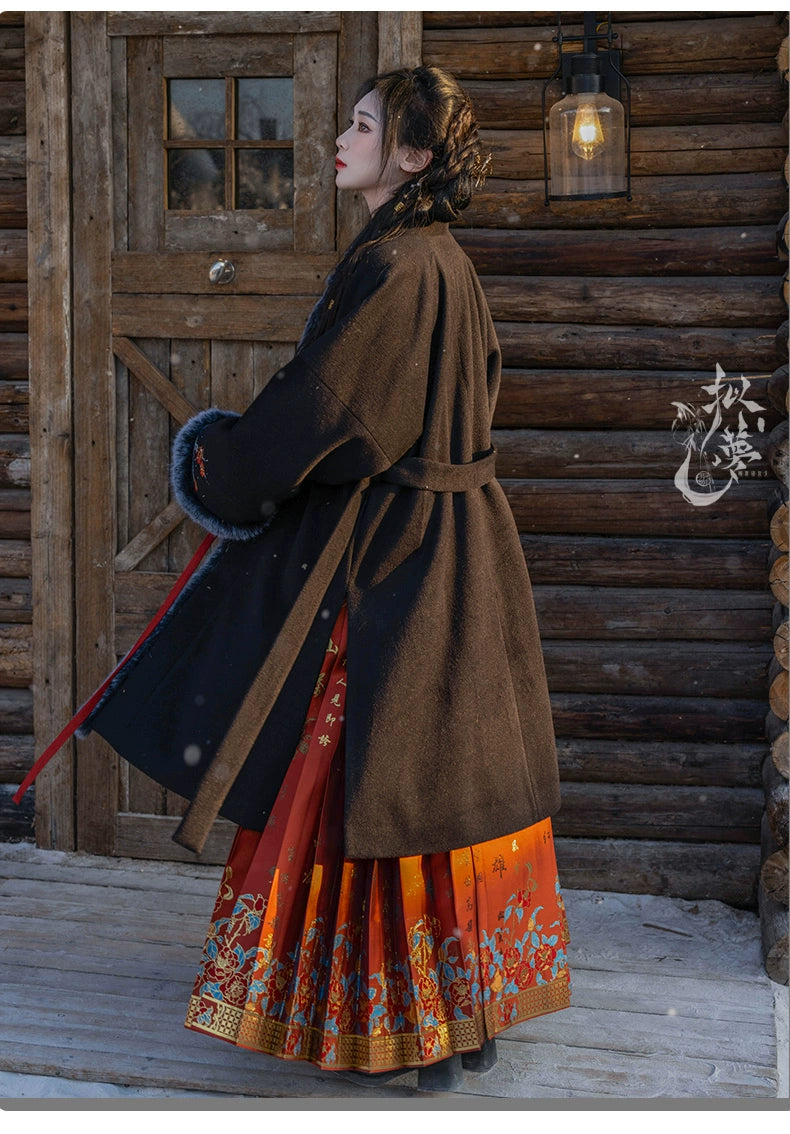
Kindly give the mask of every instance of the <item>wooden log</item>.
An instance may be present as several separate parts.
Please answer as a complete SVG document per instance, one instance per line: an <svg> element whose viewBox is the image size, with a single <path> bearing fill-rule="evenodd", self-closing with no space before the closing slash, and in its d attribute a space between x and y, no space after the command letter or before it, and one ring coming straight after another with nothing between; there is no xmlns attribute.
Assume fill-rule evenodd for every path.
<svg viewBox="0 0 790 1134"><path fill-rule="evenodd" d="M618 783L665 784L756 788L762 786L761 768L765 753L765 741L738 744L710 742L693 738L686 740L622 740L616 737L605 739L593 737L576 738L560 735L557 739L557 751L561 782L598 782L612 785Z"/></svg>
<svg viewBox="0 0 790 1134"><path fill-rule="evenodd" d="M0 434L0 487L7 488L19 487L26 488L30 486L30 445L29 440L26 436L4 435Z"/></svg>
<svg viewBox="0 0 790 1134"><path fill-rule="evenodd" d="M672 586L692 589L699 584L699 542L694 539L631 538L613 535L603 537L568 534L533 534L522 532L520 538L532 583L556 585L584 583L601 587L623 586L650 587ZM705 539L706 568L721 588L757 591L765 588L765 549L759 540ZM628 579L623 580L623 566L628 563Z"/></svg>
<svg viewBox="0 0 790 1134"><path fill-rule="evenodd" d="M627 893L660 894L692 900L716 900L741 908L756 908L756 881L760 865L760 845L743 843L686 843L643 839L635 840L608 838L598 839L557 837L554 842L559 875L566 888Z"/></svg>
<svg viewBox="0 0 790 1134"><path fill-rule="evenodd" d="M10 282L14 281L23 282L27 280L27 232L22 229L5 229L0 231L0 277L3 281ZM0 140L0 176L2 176L2 140Z"/></svg>
<svg viewBox="0 0 790 1134"><path fill-rule="evenodd" d="M788 842L788 780L781 775L775 765L770 755L764 760L762 772L765 795L765 810L768 824L773 838L779 847L786 846Z"/></svg>
<svg viewBox="0 0 790 1134"><path fill-rule="evenodd" d="M681 440L674 439L668 444L666 431L650 430L612 430L581 429L551 430L540 429L495 430L491 439L497 447L497 476L511 478L635 479L636 475L645 479L667 477L671 480L685 455ZM749 462L752 477L768 476L768 462L761 457ZM737 431L738 421L736 405L723 424ZM726 477L722 474L722 483L726 483Z"/></svg>
<svg viewBox="0 0 790 1134"><path fill-rule="evenodd" d="M774 343L776 352L781 358L786 358L788 351L788 333L790 329L790 322L786 319L780 326L775 337Z"/></svg>
<svg viewBox="0 0 790 1134"><path fill-rule="evenodd" d="M20 784L27 772L32 767L34 760L34 741L32 736L0 736L0 783Z"/></svg>
<svg viewBox="0 0 790 1134"><path fill-rule="evenodd" d="M767 895L773 900L788 907L788 846L780 848L776 845L764 814L761 824L761 854L763 859L760 874L760 881Z"/></svg>
<svg viewBox="0 0 790 1134"><path fill-rule="evenodd" d="M648 326L597 325L576 323L521 323L498 321L496 328L502 352L503 365L513 367L550 365L571 367L581 358L592 356L602 368L638 368L670 360L678 367L697 370L712 358L728 358L733 371L769 370L774 360L774 341L770 331L759 329L689 327L679 328L656 328Z"/></svg>
<svg viewBox="0 0 790 1134"><path fill-rule="evenodd" d="M595 738L611 741L649 740L659 736L669 741L694 741L698 743L757 743L764 739L765 707L763 701L734 699L728 701L726 714L722 713L721 701L715 698L627 696L603 694L552 693L551 700L555 733L558 737Z"/></svg>
<svg viewBox="0 0 790 1134"><path fill-rule="evenodd" d="M0 685L8 689L28 689L33 681L33 635L29 617L27 622L11 623L8 610L4 610L1 615L6 623L0 625Z"/></svg>
<svg viewBox="0 0 790 1134"><path fill-rule="evenodd" d="M0 379L4 382L27 382L28 374L28 334L3 333L0 337Z"/></svg>
<svg viewBox="0 0 790 1134"><path fill-rule="evenodd" d="M495 229L470 228L464 220L451 228L454 237L471 258L479 274L556 275L591 275L598 279L604 276L731 275L767 275L777 272L773 225L750 226L600 229Z"/></svg>
<svg viewBox="0 0 790 1134"><path fill-rule="evenodd" d="M0 81L0 135L25 135L25 84L24 80Z"/></svg>
<svg viewBox="0 0 790 1134"><path fill-rule="evenodd" d="M651 642L631 640L613 642L570 640L544 640L541 646L551 691L598 693L628 693L665 696L740 697L764 698L766 668L773 658L770 643L743 643L735 654L730 643L674 641L670 645L666 640Z"/></svg>
<svg viewBox="0 0 790 1134"><path fill-rule="evenodd" d="M768 462L776 478L786 485L790 482L790 461L788 450L790 448L788 424L787 419L773 428L768 438L767 451Z"/></svg>
<svg viewBox="0 0 790 1134"><path fill-rule="evenodd" d="M448 28L517 27L547 26L556 30L556 20L551 13L507 10L503 11L442 10L423 13L424 28L429 29ZM619 24L632 21L643 22L649 19L651 23L667 20L698 20L711 17L709 12L683 11L666 11L652 12L638 11L630 12L618 11L613 18L613 30L617 30ZM661 35L660 27L655 34Z"/></svg>
<svg viewBox="0 0 790 1134"><path fill-rule="evenodd" d="M735 491L727 492L713 504L705 507L680 506L681 498L673 483L655 481L593 480L501 480L518 529L524 532L593 534L598 535L642 535L650 538L699 536L725 538L767 537L764 501L765 484L742 481ZM761 636L769 635L769 613ZM768 609L770 596L765 594L762 601Z"/></svg>
<svg viewBox="0 0 790 1134"><path fill-rule="evenodd" d="M4 623L18 623L31 622L32 618L31 585L30 579L26 579L18 578L0 578L0 621Z"/></svg>
<svg viewBox="0 0 790 1134"><path fill-rule="evenodd" d="M24 82L25 75L24 68L24 27L4 27L0 35L0 81L19 81Z"/></svg>
<svg viewBox="0 0 790 1134"><path fill-rule="evenodd" d="M29 388L27 383L0 381L0 433L14 433L27 434L29 430Z"/></svg>
<svg viewBox="0 0 790 1134"><path fill-rule="evenodd" d="M788 671L782 667L778 658L772 657L768 667L769 691L769 703L773 712L779 717L783 715L787 718L788 710Z"/></svg>
<svg viewBox="0 0 790 1134"><path fill-rule="evenodd" d="M730 841L734 842L759 843L760 821L763 811L763 795L761 789L640 785L567 783L562 786L562 806L552 817L552 825L557 837L599 837L668 839L686 842Z"/></svg>
<svg viewBox="0 0 790 1134"><path fill-rule="evenodd" d="M0 280L0 331L26 332L28 319L27 296L27 289L24 281L4 282Z"/></svg>
<svg viewBox="0 0 790 1134"><path fill-rule="evenodd" d="M570 365L564 368L549 366L537 369L507 367L503 371L494 419L495 437L504 442L500 429L546 428L557 434L571 426L576 429L623 429L631 432L636 429L667 430L675 414L674 403L705 403L709 396L702 387L710 384L714 376L711 371L657 371L633 369L577 369ZM765 406L766 375L747 370L741 373L751 382L750 397ZM573 405L573 418L569 420L567 405ZM768 421L777 420L772 410Z"/></svg>
<svg viewBox="0 0 790 1134"><path fill-rule="evenodd" d="M631 133L631 174L637 177L661 175L762 172L781 168L787 149L787 136L778 123L716 124L703 125L643 126L634 128ZM482 129L479 135L484 151L492 154L491 174L497 178L542 179L544 174L543 130L512 130Z"/></svg>
<svg viewBox="0 0 790 1134"><path fill-rule="evenodd" d="M775 901L766 894L763 885L758 884L758 906L760 921L762 948L766 971L771 980L781 985L787 985L789 976L788 955L788 933L787 910L782 904Z"/></svg>
<svg viewBox="0 0 790 1134"><path fill-rule="evenodd" d="M0 687L0 733L17 735L24 734L30 735L33 731L33 698L32 691L26 688L12 689Z"/></svg>
<svg viewBox="0 0 790 1134"><path fill-rule="evenodd" d="M19 540L0 540L0 574L7 577L29 577L31 573L31 546L29 541Z"/></svg>
<svg viewBox="0 0 790 1134"><path fill-rule="evenodd" d="M777 31L774 17L768 13L745 21L741 18L710 18L697 21L663 22L658 27L650 21L622 24L617 45L624 51L629 73L636 75L653 75L671 73L681 70L684 75L710 71L713 60L718 73L741 71L745 58L758 70L772 66L776 60ZM557 27L543 27L451 29L425 29L422 46L424 64L445 68L460 79L548 77L556 67L558 49L551 43ZM566 36L583 34L583 23L577 16L562 29ZM578 51L581 45L570 42L565 50Z"/></svg>
<svg viewBox="0 0 790 1134"><path fill-rule="evenodd" d="M487 275L481 281L494 319L524 322L631 324L659 326L713 326L776 327L785 311L785 306L776 294L776 276L742 278L725 276L648 278L642 277L608 277L592 279L588 276L515 276Z"/></svg>
<svg viewBox="0 0 790 1134"><path fill-rule="evenodd" d="M768 555L768 581L772 592L776 599L784 606L788 606L788 553L780 551L779 547L771 546Z"/></svg>
<svg viewBox="0 0 790 1134"><path fill-rule="evenodd" d="M742 223L752 225L772 223L786 202L786 194L779 171L756 174L727 174L704 176L632 177L632 201L623 198L596 200L556 200L544 205L544 180L508 180L491 177L474 197L464 216L465 222L473 226L503 228L563 228L677 226L684 223L700 227L714 217L719 225Z"/></svg>
<svg viewBox="0 0 790 1134"><path fill-rule="evenodd" d="M0 489L0 539L29 539L31 534L30 511L30 491L22 489Z"/></svg>
<svg viewBox="0 0 790 1134"><path fill-rule="evenodd" d="M720 123L777 122L786 110L787 95L781 77L776 73L748 71L736 74L723 74L713 69L707 74L685 74L681 84L674 75L630 76L632 127L694 125ZM480 127L499 129L542 129L541 103L544 80L485 80L467 79L463 84L473 104ZM561 95L559 84L555 82L547 89L547 107Z"/></svg>
<svg viewBox="0 0 790 1134"><path fill-rule="evenodd" d="M27 225L27 203L25 182L18 180L5 180L0 182L0 228L11 229L25 229Z"/></svg>

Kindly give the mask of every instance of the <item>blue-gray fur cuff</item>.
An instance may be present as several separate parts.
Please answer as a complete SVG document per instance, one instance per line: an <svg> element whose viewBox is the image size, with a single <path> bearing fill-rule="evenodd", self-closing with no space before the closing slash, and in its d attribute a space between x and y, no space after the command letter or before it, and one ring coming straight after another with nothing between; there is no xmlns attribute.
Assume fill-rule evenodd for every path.
<svg viewBox="0 0 790 1134"><path fill-rule="evenodd" d="M208 532L222 539L247 540L255 538L267 529L273 518L273 513L264 522L240 525L225 521L208 510L195 494L193 483L194 444L202 429L221 418L237 418L241 415L231 411L212 407L202 411L188 421L178 432L173 442L170 481L176 499L186 514Z"/></svg>

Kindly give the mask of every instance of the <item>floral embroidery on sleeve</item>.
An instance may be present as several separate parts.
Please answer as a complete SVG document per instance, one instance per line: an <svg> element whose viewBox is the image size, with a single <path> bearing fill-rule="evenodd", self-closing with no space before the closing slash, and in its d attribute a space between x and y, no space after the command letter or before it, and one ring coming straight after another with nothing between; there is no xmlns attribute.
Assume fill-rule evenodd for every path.
<svg viewBox="0 0 790 1134"><path fill-rule="evenodd" d="M196 492L198 488L198 484L195 469L199 473L200 477L206 479L204 448L196 440L194 444L193 453L193 485Z"/></svg>

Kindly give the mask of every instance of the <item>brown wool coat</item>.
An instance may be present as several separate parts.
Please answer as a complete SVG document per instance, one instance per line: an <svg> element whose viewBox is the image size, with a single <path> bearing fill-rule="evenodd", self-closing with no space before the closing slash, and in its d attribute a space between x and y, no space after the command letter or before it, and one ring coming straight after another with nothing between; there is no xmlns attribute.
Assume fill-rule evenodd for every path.
<svg viewBox="0 0 790 1134"><path fill-rule="evenodd" d="M443 222L409 231L371 250L338 303L334 323L274 376L243 416L216 409L204 411L182 428L174 447L173 486L186 511L221 538L165 622L118 676L80 735L93 729L153 778L194 801L175 838L199 851L216 811L241 824L262 829L297 744L330 630L344 597L348 603L345 853L350 858L405 856L451 849L511 833L558 812L560 789L550 703L530 582L512 512L495 474L490 431L500 380L500 353L487 303L471 263Z"/></svg>

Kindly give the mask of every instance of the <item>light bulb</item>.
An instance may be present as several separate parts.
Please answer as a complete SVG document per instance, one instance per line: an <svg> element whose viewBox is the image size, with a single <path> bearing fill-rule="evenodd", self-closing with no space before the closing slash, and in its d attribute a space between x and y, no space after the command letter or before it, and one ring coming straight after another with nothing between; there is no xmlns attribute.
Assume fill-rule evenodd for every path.
<svg viewBox="0 0 790 1134"><path fill-rule="evenodd" d="M604 142L604 136L599 115L593 104L586 103L579 106L575 118L571 142L572 151L582 158L588 160L594 157Z"/></svg>

